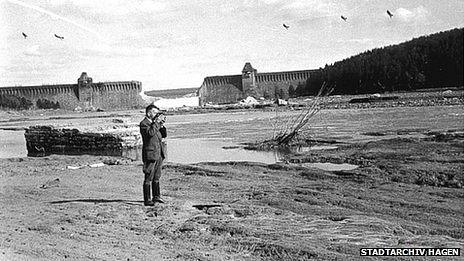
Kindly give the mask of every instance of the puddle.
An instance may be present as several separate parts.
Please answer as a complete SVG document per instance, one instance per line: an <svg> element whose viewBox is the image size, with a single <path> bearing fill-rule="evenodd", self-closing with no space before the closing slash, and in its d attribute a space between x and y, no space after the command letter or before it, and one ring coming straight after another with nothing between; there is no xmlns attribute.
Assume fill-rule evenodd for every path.
<svg viewBox="0 0 464 261"><path fill-rule="evenodd" d="M201 204L197 205L195 205L191 206L199 210L202 210L215 207L222 207L222 205L218 204Z"/></svg>
<svg viewBox="0 0 464 261"><path fill-rule="evenodd" d="M305 147L307 146L297 148L296 151L297 152L302 153L300 152L305 152L319 150L330 150L339 148L336 146L324 146L320 145L322 146L315 146Z"/></svg>
<svg viewBox="0 0 464 261"><path fill-rule="evenodd" d="M306 167L313 167L328 171L335 171L352 170L358 168L358 167L359 166L345 163L340 164L330 163L303 163L302 165Z"/></svg>
<svg viewBox="0 0 464 261"><path fill-rule="evenodd" d="M326 150L331 150L339 148L337 146L329 145L315 145L313 146L307 146L291 147L287 147L279 148L278 151L281 155L299 153L303 153L311 151Z"/></svg>

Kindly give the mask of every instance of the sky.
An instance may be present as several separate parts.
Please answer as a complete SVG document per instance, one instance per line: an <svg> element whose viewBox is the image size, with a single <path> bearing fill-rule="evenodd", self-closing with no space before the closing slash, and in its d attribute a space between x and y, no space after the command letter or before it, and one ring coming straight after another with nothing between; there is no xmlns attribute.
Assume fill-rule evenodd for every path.
<svg viewBox="0 0 464 261"><path fill-rule="evenodd" d="M240 74L245 62L249 62L260 72L316 69L371 49L399 43L421 36L464 26L464 0L237 0L13 0L0 0L0 86L17 86L76 83L81 72L87 72L94 82L140 80L144 90L200 87L205 76ZM390 19L387 10L394 14ZM64 37L60 39L53 34ZM287 30L283 24L289 25ZM341 19L342 14L347 20Z"/></svg>

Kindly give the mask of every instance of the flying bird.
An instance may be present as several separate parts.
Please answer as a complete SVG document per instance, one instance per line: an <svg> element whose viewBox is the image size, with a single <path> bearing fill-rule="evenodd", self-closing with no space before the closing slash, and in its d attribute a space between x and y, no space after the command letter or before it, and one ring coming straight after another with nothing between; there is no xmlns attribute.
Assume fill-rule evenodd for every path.
<svg viewBox="0 0 464 261"><path fill-rule="evenodd" d="M342 19L345 21L347 20L347 17L346 17L342 15L341 18Z"/></svg>
<svg viewBox="0 0 464 261"><path fill-rule="evenodd" d="M22 34L25 39L29 36L23 32L22 33Z"/></svg>
<svg viewBox="0 0 464 261"><path fill-rule="evenodd" d="M60 39L62 40L65 38L56 34L54 34L55 37Z"/></svg>
<svg viewBox="0 0 464 261"><path fill-rule="evenodd" d="M290 26L289 26L285 24L283 24L283 27L288 30Z"/></svg>
<svg viewBox="0 0 464 261"><path fill-rule="evenodd" d="M394 17L393 16L393 14L388 10L386 11L390 18Z"/></svg>

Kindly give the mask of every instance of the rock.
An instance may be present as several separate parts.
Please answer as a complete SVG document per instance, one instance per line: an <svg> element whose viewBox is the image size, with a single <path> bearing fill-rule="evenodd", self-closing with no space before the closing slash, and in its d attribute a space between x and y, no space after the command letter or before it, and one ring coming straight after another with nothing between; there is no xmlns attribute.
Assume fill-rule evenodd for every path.
<svg viewBox="0 0 464 261"><path fill-rule="evenodd" d="M51 188L54 187L58 187L60 183L60 179L58 178L56 178L56 179L48 181L44 184L40 186L40 188L45 189Z"/></svg>
<svg viewBox="0 0 464 261"><path fill-rule="evenodd" d="M125 120L121 119L113 119L112 122L115 123L125 123Z"/></svg>

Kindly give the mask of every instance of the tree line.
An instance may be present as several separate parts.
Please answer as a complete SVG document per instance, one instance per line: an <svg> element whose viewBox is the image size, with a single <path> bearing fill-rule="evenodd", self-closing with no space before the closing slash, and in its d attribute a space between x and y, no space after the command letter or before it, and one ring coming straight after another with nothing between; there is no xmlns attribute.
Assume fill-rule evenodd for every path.
<svg viewBox="0 0 464 261"><path fill-rule="evenodd" d="M0 94L0 108L5 109L24 110L31 109L34 105L34 103L30 100L19 96L7 94ZM60 105L58 101L54 102L46 99L38 99L36 102L36 107L39 109L56 109L60 108Z"/></svg>
<svg viewBox="0 0 464 261"><path fill-rule="evenodd" d="M22 110L31 108L33 106L33 102L23 97L21 97L14 95L4 94L0 94L0 108L5 109L9 109Z"/></svg>
<svg viewBox="0 0 464 261"><path fill-rule="evenodd" d="M295 89L294 96L301 96L316 95L324 82L335 89L331 94L357 94L380 93L400 91L410 91L422 89L463 86L463 49L464 27L421 37L399 44L371 50L321 68L312 74L305 84L301 84Z"/></svg>

